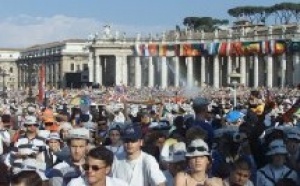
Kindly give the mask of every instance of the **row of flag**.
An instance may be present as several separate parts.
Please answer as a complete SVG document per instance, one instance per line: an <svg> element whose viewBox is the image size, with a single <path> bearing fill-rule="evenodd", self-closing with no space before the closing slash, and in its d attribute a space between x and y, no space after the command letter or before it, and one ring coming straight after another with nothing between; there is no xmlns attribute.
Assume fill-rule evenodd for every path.
<svg viewBox="0 0 300 186"><path fill-rule="evenodd" d="M265 41L237 42L220 42L204 43L200 43L168 44L157 44L153 43L145 44L136 44L134 48L135 54L137 56L191 56L189 57L198 56L216 55L225 56L240 56L245 55L264 54L268 54L279 55L287 52L289 53L300 52L300 42L291 41L285 40L267 40Z"/></svg>

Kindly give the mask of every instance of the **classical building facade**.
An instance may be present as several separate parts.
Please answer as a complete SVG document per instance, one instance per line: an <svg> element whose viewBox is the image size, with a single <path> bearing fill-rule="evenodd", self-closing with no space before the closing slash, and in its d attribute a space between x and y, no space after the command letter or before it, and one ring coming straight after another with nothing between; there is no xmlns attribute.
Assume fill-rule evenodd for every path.
<svg viewBox="0 0 300 186"><path fill-rule="evenodd" d="M16 63L18 67L18 84L19 88L23 88L31 86L37 88L39 80L39 74L41 67L45 68L45 72L44 77L46 87L49 88L55 87L56 88L62 88L68 86L80 87L83 83L88 83L89 80L88 75L88 52L85 48L85 40L65 40L65 41L49 43L40 45L33 46L25 49L20 52L20 56Z"/></svg>
<svg viewBox="0 0 300 186"><path fill-rule="evenodd" d="M135 38L126 38L125 35L121 37L117 34L111 34L110 28L106 28L101 36L91 36L87 45L89 52L88 68L89 69L89 81L97 84L109 86L124 84L138 87L147 86L159 86L164 88L170 86L196 86L209 85L217 88L230 85L233 81L251 87L257 87L261 86L274 87L294 86L300 82L300 25L263 26L238 25L226 30L217 30L213 33L197 32L188 31L182 32L170 32L159 37L151 37L143 38L139 35Z"/></svg>
<svg viewBox="0 0 300 186"><path fill-rule="evenodd" d="M16 90L18 87L18 76L17 71L18 71L16 63L16 60L19 58L20 52L21 49L4 48L0 48L0 90L3 90L3 86L8 89L11 90Z"/></svg>

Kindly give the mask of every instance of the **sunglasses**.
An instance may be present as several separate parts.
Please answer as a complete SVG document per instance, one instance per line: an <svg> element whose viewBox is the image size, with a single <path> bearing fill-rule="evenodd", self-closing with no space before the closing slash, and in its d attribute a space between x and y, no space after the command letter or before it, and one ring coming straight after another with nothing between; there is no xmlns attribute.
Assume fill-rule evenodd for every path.
<svg viewBox="0 0 300 186"><path fill-rule="evenodd" d="M106 166L100 167L96 165L83 164L82 167L85 171L91 170L90 169L90 168L94 171L99 171L101 169L106 168Z"/></svg>
<svg viewBox="0 0 300 186"><path fill-rule="evenodd" d="M39 127L39 125L37 124L32 125L24 124L24 127L31 127L32 126Z"/></svg>
<svg viewBox="0 0 300 186"><path fill-rule="evenodd" d="M134 143L138 141L138 139L123 139L124 143Z"/></svg>
<svg viewBox="0 0 300 186"><path fill-rule="evenodd" d="M187 152L191 153L196 151L196 150L200 152L203 152L208 151L205 147L201 146L199 147L189 147L187 148Z"/></svg>
<svg viewBox="0 0 300 186"><path fill-rule="evenodd" d="M47 122L49 123L45 123L45 126L53 126L53 123L51 122Z"/></svg>

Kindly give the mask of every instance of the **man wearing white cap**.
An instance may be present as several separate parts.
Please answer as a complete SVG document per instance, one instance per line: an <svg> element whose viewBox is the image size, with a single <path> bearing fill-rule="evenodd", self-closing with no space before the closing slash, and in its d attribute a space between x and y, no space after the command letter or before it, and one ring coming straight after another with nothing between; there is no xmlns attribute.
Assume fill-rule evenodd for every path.
<svg viewBox="0 0 300 186"><path fill-rule="evenodd" d="M64 186L68 184L71 179L76 178L82 175L82 170L83 172L82 166L85 162L85 157L88 150L89 139L90 137L89 132L90 131L84 128L77 128L69 131L68 145L70 149L70 154L71 157L53 167L54 168L47 172L46 176L49 177L50 182L49 182L51 186Z"/></svg>
<svg viewBox="0 0 300 186"><path fill-rule="evenodd" d="M269 151L265 154L270 157L270 163L258 170L257 175L257 180L256 185L260 186L264 185L265 186L275 186L277 182L278 182L283 179L289 178L297 182L297 176L296 172L286 166L285 165L288 152L287 151L286 146L283 141L284 140L278 139L272 141L269 145Z"/></svg>
<svg viewBox="0 0 300 186"><path fill-rule="evenodd" d="M57 157L55 153L59 151L60 151L61 147L62 141L58 133L50 133L47 139L46 140L47 146L42 153L41 159L46 163L46 167L48 168L52 168L55 165L59 163L60 163L60 161Z"/></svg>

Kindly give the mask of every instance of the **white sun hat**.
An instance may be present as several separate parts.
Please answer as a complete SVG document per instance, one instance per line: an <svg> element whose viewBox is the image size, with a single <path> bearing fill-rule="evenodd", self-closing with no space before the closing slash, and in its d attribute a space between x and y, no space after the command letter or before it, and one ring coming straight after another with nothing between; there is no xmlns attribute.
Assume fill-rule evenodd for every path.
<svg viewBox="0 0 300 186"><path fill-rule="evenodd" d="M187 157L204 156L211 156L211 154L208 147L207 143L202 139L196 139L194 140L193 140L187 148L186 158Z"/></svg>

